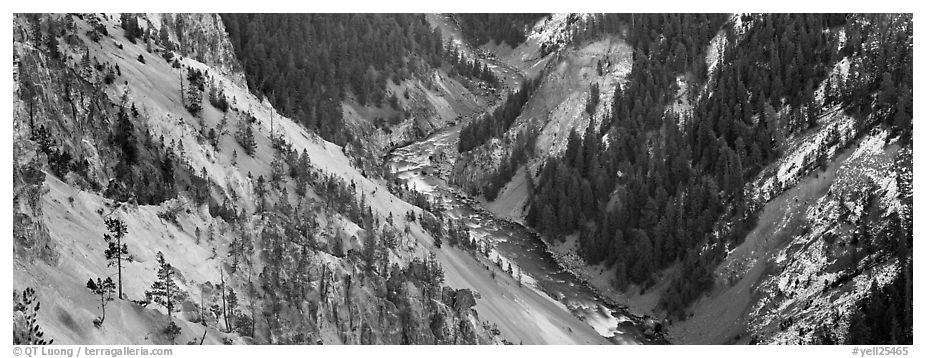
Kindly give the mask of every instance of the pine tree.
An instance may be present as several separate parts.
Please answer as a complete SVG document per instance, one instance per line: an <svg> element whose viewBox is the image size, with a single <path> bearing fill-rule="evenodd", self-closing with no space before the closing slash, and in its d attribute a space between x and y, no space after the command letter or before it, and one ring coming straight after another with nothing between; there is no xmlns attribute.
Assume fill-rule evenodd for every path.
<svg viewBox="0 0 926 358"><path fill-rule="evenodd" d="M137 140L135 134L135 128L128 111L123 107L122 106L117 114L117 120L114 128L111 134L111 139L122 151L123 157L121 158L125 165L130 166L137 163L138 152L137 147Z"/></svg>
<svg viewBox="0 0 926 358"><path fill-rule="evenodd" d="M220 314L224 321L227 333L231 331L229 323L229 316L231 312L229 309L230 303L230 298L234 295L233 290L230 294L226 294L226 284L224 278L224 269L220 269L220 284L222 305Z"/></svg>
<svg viewBox="0 0 926 358"><path fill-rule="evenodd" d="M261 174L256 181L254 187L255 194L260 198L263 198L266 194L266 185L265 187L266 182L263 176Z"/></svg>
<svg viewBox="0 0 926 358"><path fill-rule="evenodd" d="M185 293L180 289L175 280L175 270L170 263L168 263L164 257L163 253L159 251L156 256L158 266L157 279L151 286L151 290L145 292L147 300L159 304L167 309L169 316L172 317L172 313L178 309L177 305L185 298Z"/></svg>
<svg viewBox="0 0 926 358"><path fill-rule="evenodd" d="M173 50L166 24L162 23L158 35L159 43L168 51Z"/></svg>
<svg viewBox="0 0 926 358"><path fill-rule="evenodd" d="M47 44L49 55L54 59L60 59L61 53L58 47L57 32L58 32L57 23L54 19L50 18L48 22L48 36L46 46Z"/></svg>
<svg viewBox="0 0 926 358"><path fill-rule="evenodd" d="M373 232L368 232L364 238L363 243L362 254L365 264L365 268L367 272L372 272L376 266L376 261L378 257L377 240Z"/></svg>
<svg viewBox="0 0 926 358"><path fill-rule="evenodd" d="M124 30L125 37L132 43L136 43L136 39L139 34L141 30L138 26L138 22L136 16L128 13L121 13L120 16L120 20L121 26Z"/></svg>
<svg viewBox="0 0 926 358"><path fill-rule="evenodd" d="M95 282L92 278L88 280L86 287L95 294L100 296L101 308L101 316L95 319L94 322L95 326L101 327L105 320L105 309L107 302L113 300L112 295L115 290L115 284L109 276L104 280L98 277Z"/></svg>
<svg viewBox="0 0 926 358"><path fill-rule="evenodd" d="M185 88L187 89L185 105L188 111L194 116L198 116L202 108L202 100L203 96L202 91L193 85L190 85Z"/></svg>
<svg viewBox="0 0 926 358"><path fill-rule="evenodd" d="M107 267L117 266L118 294L118 298L123 299L122 276L123 261L131 261L132 259L129 253L127 245L122 241L127 233L127 227L123 221L117 218L106 218L105 223L110 233L104 234L104 240L107 242L108 246L104 253L108 263Z"/></svg>
<svg viewBox="0 0 926 358"><path fill-rule="evenodd" d="M225 310L226 318L233 317L235 316L238 309L238 300L237 295L233 289L229 287L227 291L225 301L226 299L226 308Z"/></svg>
<svg viewBox="0 0 926 358"><path fill-rule="evenodd" d="M589 90L589 95L586 104L586 113L593 116L595 112L600 99L599 86L597 82L590 85ZM587 141L590 138L586 138Z"/></svg>
<svg viewBox="0 0 926 358"><path fill-rule="evenodd" d="M188 111L196 117L202 109L203 92L205 88L205 79L203 73L196 69L191 69L187 71L187 80L186 93L182 95L186 97L184 104Z"/></svg>
<svg viewBox="0 0 926 358"><path fill-rule="evenodd" d="M276 154L271 164L271 171L270 180L273 186L278 186L282 183L285 173L286 174L284 161L282 155Z"/></svg>
<svg viewBox="0 0 926 358"><path fill-rule="evenodd" d="M239 120L239 126L238 131L236 135L236 138L239 144L243 147L246 154L250 156L253 156L256 150L256 143L253 131L250 124L248 120Z"/></svg>

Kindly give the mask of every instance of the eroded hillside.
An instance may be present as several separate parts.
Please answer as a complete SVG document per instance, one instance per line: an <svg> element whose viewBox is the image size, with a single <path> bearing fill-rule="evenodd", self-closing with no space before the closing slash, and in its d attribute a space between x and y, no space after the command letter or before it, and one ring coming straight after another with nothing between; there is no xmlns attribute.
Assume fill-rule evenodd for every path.
<svg viewBox="0 0 926 358"><path fill-rule="evenodd" d="M127 30L118 16L95 14L17 16L14 32L19 86L15 103L16 195L16 288L34 287L43 304L38 321L55 343L149 343L192 342L317 343L490 343L496 340L471 308L477 304L472 291L447 289L439 262L425 254L431 240L421 227L404 219L407 213L420 211L390 194L381 184L365 178L337 146L324 142L249 93L229 53L211 53L200 45L206 42L228 43L220 27L175 28L177 22L204 24L199 16L136 16L140 28ZM94 327L93 319L102 315L99 298L84 285L90 278L115 276L104 255L107 218L116 218L127 226L125 241L129 253L121 276L125 298L109 301L102 327ZM185 293L172 304L173 312L145 297L155 279L155 253L162 252L176 272L175 284ZM174 337L163 329L175 322L182 333ZM180 31L193 31L204 39L194 40ZM144 33L132 39L131 30ZM289 220L294 214L306 220Z"/></svg>
<svg viewBox="0 0 926 358"><path fill-rule="evenodd" d="M55 343L331 344L894 343L912 339L912 17L907 15L753 14L522 14L505 25L473 33L474 25L498 22L501 15L313 15L300 22L282 15L148 14L45 14L14 17L14 288L42 302L36 321ZM16 295L15 327L29 320L29 297Z"/></svg>
<svg viewBox="0 0 926 358"><path fill-rule="evenodd" d="M383 87L396 98L395 105L362 105L351 92L345 95L341 107L348 126L364 140L338 146L319 137L250 89L218 15L98 14L17 15L14 30L14 66L16 81L14 128L15 287L19 292L31 287L42 304L36 321L55 343L217 343L371 344L608 343L598 332L547 293L518 281L467 250L439 247L447 229L434 226L435 215L407 202L410 198L376 173L384 169L376 164L387 149L462 119L496 97L491 88L439 66ZM125 225L121 263L105 253L116 234L107 222ZM94 284L97 278L115 280L123 295ZM384 125L379 119L398 111L408 115Z"/></svg>

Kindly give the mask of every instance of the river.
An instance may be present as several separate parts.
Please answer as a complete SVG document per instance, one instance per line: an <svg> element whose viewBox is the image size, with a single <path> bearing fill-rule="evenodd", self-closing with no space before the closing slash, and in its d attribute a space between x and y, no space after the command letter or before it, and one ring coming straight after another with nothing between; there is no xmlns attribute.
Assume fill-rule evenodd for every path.
<svg viewBox="0 0 926 358"><path fill-rule="evenodd" d="M486 209L476 200L459 189L448 184L446 179L457 155L456 148L461 124L438 131L423 140L393 150L387 157L388 168L395 176L406 183L410 189L426 194L431 201L440 203L446 216L465 224L478 242L491 244L494 248L490 255L491 262L501 258L505 266L509 263L522 274L522 282L535 288L540 292L559 302L575 316L613 343L621 344L666 343L661 334L644 335L645 319L631 314L617 303L608 301L583 281L560 265L548 250L547 245L536 233L516 222L498 217Z"/></svg>

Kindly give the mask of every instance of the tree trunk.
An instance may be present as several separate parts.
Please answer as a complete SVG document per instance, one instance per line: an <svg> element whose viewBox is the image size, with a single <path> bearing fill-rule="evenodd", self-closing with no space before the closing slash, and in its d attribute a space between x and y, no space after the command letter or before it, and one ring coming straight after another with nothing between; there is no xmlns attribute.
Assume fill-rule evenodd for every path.
<svg viewBox="0 0 926 358"><path fill-rule="evenodd" d="M267 323L268 339L270 345L274 344L273 340L273 336L272 327L269 317L269 315L264 315L265 322Z"/></svg>
<svg viewBox="0 0 926 358"><path fill-rule="evenodd" d="M180 89L181 105L185 107L185 96L183 86L183 67L182 62L179 69Z"/></svg>
<svg viewBox="0 0 926 358"><path fill-rule="evenodd" d="M165 281L166 292L165 299L169 317L172 319L172 303L170 289L170 270L168 270Z"/></svg>
<svg viewBox="0 0 926 358"><path fill-rule="evenodd" d="M249 304L251 312L251 337L254 338L255 334L256 317L254 303L254 296L256 292L251 279L252 275L253 269L252 263L248 260L249 273L248 274L249 298Z"/></svg>
<svg viewBox="0 0 926 358"><path fill-rule="evenodd" d="M105 322L105 298L104 294L101 294L101 308L102 312L101 323L101 325L104 320Z"/></svg>
<svg viewBox="0 0 926 358"><path fill-rule="evenodd" d="M201 314L202 326L207 327L204 302L204 291L202 285L201 288Z"/></svg>
<svg viewBox="0 0 926 358"><path fill-rule="evenodd" d="M223 268L220 272L222 291L222 306L223 304L222 312L224 320L226 327L226 331L231 332L229 324L227 307L226 300L225 289L224 272Z"/></svg>
<svg viewBox="0 0 926 358"><path fill-rule="evenodd" d="M122 251L121 234L117 236L117 260L118 282L118 295L119 299L123 299L122 280Z"/></svg>
<svg viewBox="0 0 926 358"><path fill-rule="evenodd" d="M29 105L30 125L30 134L34 137L35 133L34 116L34 99L31 99Z"/></svg>

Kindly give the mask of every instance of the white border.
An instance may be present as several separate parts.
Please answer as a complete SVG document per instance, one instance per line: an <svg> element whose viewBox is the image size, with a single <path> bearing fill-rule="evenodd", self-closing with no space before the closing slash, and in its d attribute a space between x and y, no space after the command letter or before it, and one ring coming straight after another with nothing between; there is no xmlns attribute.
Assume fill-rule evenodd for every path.
<svg viewBox="0 0 926 358"><path fill-rule="evenodd" d="M913 1L842 1L836 2L783 0L762 2L750 1L637 1L551 1L501 0L359 1L355 0L290 2L277 0L241 2L153 0L143 4L136 0L70 1L17 1L3 20L7 36L12 36L12 14L22 12L120 11L141 12L272 12L837 12L913 12L916 20L920 9ZM862 357L851 353L854 346L647 346L643 347L621 346L456 346L452 347L432 346L403 347L398 346L173 346L175 357L218 356L222 357L289 356L353 357L369 356L379 358L418 356L437 357L559 357L609 357L626 355L643 357L712 356L730 356L751 358L807 356ZM6 264L1 278L7 295L12 291L12 190L12 142L6 142L0 164L5 177L3 196L8 206L3 205L2 219L7 229L6 248L2 255ZM915 330L911 354L922 353L916 343L922 341L922 310L916 309L923 300L924 291L914 284ZM1 104L10 118L2 128L2 138L12 138L12 101ZM923 125L914 125L914 152L924 153L923 145ZM8 344L0 350L0 356L6 356L4 349L11 349L11 324L1 324L3 339ZM914 83L917 88L922 87L921 57L914 57ZM914 118L922 114L926 101L921 101L920 91L915 93ZM6 72L4 86L9 96L12 92L12 72ZM916 175L925 164L914 157L914 183L921 181ZM914 238L922 237L924 226L914 219ZM10 314L12 306L8 295L1 309ZM923 47L921 36L914 36L914 48ZM3 47L5 58L12 59L12 47ZM922 278L920 266L915 265L915 282ZM915 197L921 197L926 191L914 186ZM914 251L914 261L923 262L922 253ZM922 207L914 199L914 212L921 212Z"/></svg>

